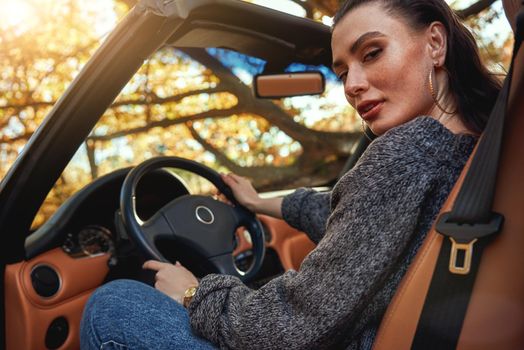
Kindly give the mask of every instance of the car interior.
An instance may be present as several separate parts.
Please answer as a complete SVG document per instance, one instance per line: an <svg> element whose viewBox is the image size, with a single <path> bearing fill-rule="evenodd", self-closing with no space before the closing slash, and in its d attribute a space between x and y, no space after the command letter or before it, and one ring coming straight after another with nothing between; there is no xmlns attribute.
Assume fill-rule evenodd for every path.
<svg viewBox="0 0 524 350"><path fill-rule="evenodd" d="M146 58L162 47L196 50L210 47L223 48L268 60L263 75L280 74L292 61L315 66L331 66L330 31L328 26L247 3L229 0L180 0L173 2L140 1L110 35L67 90L30 141L0 186L0 229L4 236L2 247L3 338L6 349L79 349L79 325L85 303L96 288L113 279L130 278L153 284L154 276L140 268L146 257L167 261L180 261L199 277L211 272L232 273L255 289L289 269L298 270L303 259L316 246L305 235L280 220L262 215L254 216L211 197L192 194L184 179L166 168L176 167L204 176L234 203L234 198L213 170L186 160L156 158L134 167L116 170L93 181L63 203L46 223L32 233L30 227L38 209L68 163L101 116ZM519 153L524 146L522 137L524 104L520 94L523 89L523 54L521 49L516 56L494 194L493 211L504 214L505 220L502 230L485 248L457 347L461 349L524 349L524 281L522 277L524 237L520 234L524 226L521 213L524 208L522 181L524 166ZM383 320L374 349L411 349L444 237L434 228L429 234L395 296ZM161 217L169 215L192 231L196 228L184 210L192 201L232 219L215 230L223 232L228 244L195 242L203 239L180 235L177 240L168 239L161 231L166 224ZM282 91L282 79L291 78L286 74L270 78L257 94L267 98L297 94L305 85L312 94L325 83L314 76L309 84L292 82ZM474 160L473 154L441 212L451 210ZM342 172L349 170L371 141L363 135L357 142ZM213 222L215 217L197 213L196 220ZM208 257L227 254L228 258L216 262ZM330 183L318 190L328 191Z"/></svg>
<svg viewBox="0 0 524 350"><path fill-rule="evenodd" d="M179 1L177 8L140 2L118 26L86 66L48 117L28 146L27 157L21 157L18 165L40 168L26 171L39 177L38 186L8 182L22 179L15 173L23 170L15 165L4 181L5 186L14 189L12 195L31 201L25 204L26 218L19 217L15 226L21 225L27 233L34 212L93 125L145 59L159 47L175 47L186 51L210 47L224 48L268 60L260 81L266 80L266 87L260 86L271 97L316 94L323 91L325 80L320 73L274 75L293 62L309 65L330 65L329 28L317 23L258 6L235 1ZM112 172L93 181L64 202L49 220L26 238L19 234L6 254L6 265L4 273L5 341L7 349L76 349L79 345L79 324L84 304L95 289L107 281L119 278L134 278L151 284L154 276L141 269L144 255L122 212L122 190L133 169L123 168ZM289 269L298 269L302 260L315 246L306 235L288 226L284 221L265 216L258 216L258 226L244 223L230 232L227 247L233 250L234 268L228 266L231 273L236 274L255 289ZM203 200L210 209L216 200L190 194L190 189L182 178L161 166L138 176L140 180L130 188L128 205L133 213L126 219L138 222L151 222L155 215L177 201L182 203L172 210L182 222L186 221L180 211L188 205L184 198ZM224 272L219 265L203 261L206 254L189 240L173 240L156 237L153 249L161 260L180 261L198 276L213 272ZM288 83L286 91L279 91L283 83ZM279 29L290 26L297 30L285 31ZM20 232L20 228L10 227L9 232ZM67 118L74 108L74 118ZM30 198L21 192L31 191ZM209 177L217 176L213 171Z"/></svg>

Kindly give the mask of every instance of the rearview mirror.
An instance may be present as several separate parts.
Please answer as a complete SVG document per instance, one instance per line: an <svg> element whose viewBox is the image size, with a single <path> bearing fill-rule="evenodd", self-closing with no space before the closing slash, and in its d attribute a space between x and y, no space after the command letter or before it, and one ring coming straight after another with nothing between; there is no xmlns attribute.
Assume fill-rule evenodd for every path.
<svg viewBox="0 0 524 350"><path fill-rule="evenodd" d="M295 72L291 73L265 75L265 74L255 76L254 85L254 91L257 98L278 98L305 95L314 95L323 93L325 88L325 80L323 74L319 72Z"/></svg>

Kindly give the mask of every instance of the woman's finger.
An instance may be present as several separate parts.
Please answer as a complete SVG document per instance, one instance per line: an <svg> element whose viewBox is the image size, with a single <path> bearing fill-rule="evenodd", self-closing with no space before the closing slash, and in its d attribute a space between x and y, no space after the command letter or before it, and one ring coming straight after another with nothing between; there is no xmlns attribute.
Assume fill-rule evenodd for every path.
<svg viewBox="0 0 524 350"><path fill-rule="evenodd" d="M222 178L225 183L230 186L234 180L229 176L227 175L223 175Z"/></svg>
<svg viewBox="0 0 524 350"><path fill-rule="evenodd" d="M244 180L244 178L243 177L233 173L230 173L229 176L230 176L237 182L242 181L240 180Z"/></svg>
<svg viewBox="0 0 524 350"><path fill-rule="evenodd" d="M148 260L143 264L143 268L146 269L157 271L158 271L164 267L167 263L159 262L161 261L152 260Z"/></svg>

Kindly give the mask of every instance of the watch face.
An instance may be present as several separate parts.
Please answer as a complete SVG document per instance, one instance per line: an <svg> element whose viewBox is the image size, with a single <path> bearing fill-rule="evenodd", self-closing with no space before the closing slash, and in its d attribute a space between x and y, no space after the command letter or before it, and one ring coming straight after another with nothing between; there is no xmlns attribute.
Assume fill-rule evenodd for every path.
<svg viewBox="0 0 524 350"><path fill-rule="evenodd" d="M183 301L183 306L187 308L193 297L196 293L197 289L197 287L190 287L185 291Z"/></svg>
<svg viewBox="0 0 524 350"><path fill-rule="evenodd" d="M190 297L194 296L195 292L196 294L196 290L197 288L195 287L191 287L189 288L185 291L185 295L186 297Z"/></svg>

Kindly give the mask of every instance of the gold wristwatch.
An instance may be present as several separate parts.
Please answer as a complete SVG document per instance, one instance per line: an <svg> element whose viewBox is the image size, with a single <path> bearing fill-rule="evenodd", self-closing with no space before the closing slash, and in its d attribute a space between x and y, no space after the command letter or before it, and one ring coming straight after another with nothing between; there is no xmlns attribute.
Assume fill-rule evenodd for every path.
<svg viewBox="0 0 524 350"><path fill-rule="evenodd" d="M186 309L189 305L189 304L193 298L196 293L197 289L197 286L193 286L191 287L190 287L184 292L183 305Z"/></svg>

